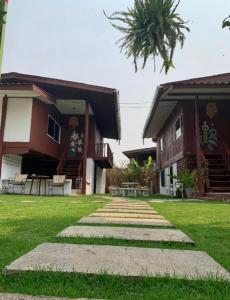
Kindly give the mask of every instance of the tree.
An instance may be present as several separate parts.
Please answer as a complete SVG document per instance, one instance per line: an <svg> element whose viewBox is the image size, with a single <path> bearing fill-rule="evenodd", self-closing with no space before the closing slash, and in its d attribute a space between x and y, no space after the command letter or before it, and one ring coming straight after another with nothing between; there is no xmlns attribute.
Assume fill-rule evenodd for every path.
<svg viewBox="0 0 230 300"><path fill-rule="evenodd" d="M174 53L177 45L179 43L182 49L185 39L184 31L189 31L189 28L185 25L186 23L176 11L180 2L175 0L134 0L134 7L127 9L127 11L119 11L114 13L109 17L105 14L108 19L112 21L112 26L125 34L118 42L120 44L121 52L124 51L127 58L133 57L133 61L135 66L135 71L138 71L138 60L142 58L143 62L142 68L144 68L148 59L151 58L154 60L154 70L156 69L155 62L156 57L160 56L163 60L162 69L167 73L170 68L174 67L173 60ZM122 23L122 25L117 25L113 21L117 21Z"/></svg>

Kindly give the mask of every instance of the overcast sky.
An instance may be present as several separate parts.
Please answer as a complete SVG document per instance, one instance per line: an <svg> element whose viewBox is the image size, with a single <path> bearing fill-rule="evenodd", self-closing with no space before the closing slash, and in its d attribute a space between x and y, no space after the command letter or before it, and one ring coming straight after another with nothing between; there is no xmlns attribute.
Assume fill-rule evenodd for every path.
<svg viewBox="0 0 230 300"><path fill-rule="evenodd" d="M149 62L145 69L135 73L132 61L126 59L120 51L116 42L122 35L111 26L103 14L103 9L108 14L121 10L133 5L133 0L9 0L9 8L6 35L3 68L3 72L13 71L105 86L115 88L120 91L122 130L122 140L120 145L116 142L111 142L117 163L125 158L121 151L152 146L152 142L147 140L144 146L141 138L143 129L157 84L165 82L220 73L230 72L230 31L221 29L222 20L230 13L230 0L182 0L178 10L185 20L190 20L189 25L191 32L187 34L187 38L183 50L177 49L175 60L175 70L171 70L167 76L160 72L160 65L154 73L153 63Z"/></svg>

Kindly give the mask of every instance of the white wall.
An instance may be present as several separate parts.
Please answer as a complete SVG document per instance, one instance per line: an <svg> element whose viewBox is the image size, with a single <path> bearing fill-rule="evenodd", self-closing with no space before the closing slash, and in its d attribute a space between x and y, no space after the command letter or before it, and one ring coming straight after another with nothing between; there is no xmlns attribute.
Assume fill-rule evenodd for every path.
<svg viewBox="0 0 230 300"><path fill-rule="evenodd" d="M2 168L1 172L2 172L1 178L2 180L12 178L14 178L17 173L21 173L21 171L22 157L18 155L3 155Z"/></svg>
<svg viewBox="0 0 230 300"><path fill-rule="evenodd" d="M5 128L4 139L5 142L29 142L30 140L31 123L32 115L32 109L33 99L31 98L26 99L20 98L21 99L15 98L10 98L12 99L8 99L8 103Z"/></svg>
<svg viewBox="0 0 230 300"><path fill-rule="evenodd" d="M106 171L104 168L103 170L99 168L97 168L96 177L96 193L103 194L105 193L106 179Z"/></svg>
<svg viewBox="0 0 230 300"><path fill-rule="evenodd" d="M93 194L94 190L94 168L95 164L92 158L87 158L87 162L86 175L86 194L88 195Z"/></svg>
<svg viewBox="0 0 230 300"><path fill-rule="evenodd" d="M164 169L165 171L165 187L162 187L161 179L161 175L159 172L159 178L160 190L160 194L167 195L169 194L170 188L170 167L172 166L173 168L173 175L177 176L177 163L176 163L172 165ZM176 180L174 178L173 183L175 185ZM174 195L175 195L176 189L175 187L174 191Z"/></svg>

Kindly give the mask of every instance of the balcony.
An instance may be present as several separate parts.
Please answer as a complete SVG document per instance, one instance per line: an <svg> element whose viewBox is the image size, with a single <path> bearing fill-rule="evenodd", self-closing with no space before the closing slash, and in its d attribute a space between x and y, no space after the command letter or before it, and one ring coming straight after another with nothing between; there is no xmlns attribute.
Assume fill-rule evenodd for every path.
<svg viewBox="0 0 230 300"><path fill-rule="evenodd" d="M94 159L97 165L101 168L106 168L104 169L112 168L113 166L113 154L111 150L110 145L107 143L100 143L96 145L96 150Z"/></svg>

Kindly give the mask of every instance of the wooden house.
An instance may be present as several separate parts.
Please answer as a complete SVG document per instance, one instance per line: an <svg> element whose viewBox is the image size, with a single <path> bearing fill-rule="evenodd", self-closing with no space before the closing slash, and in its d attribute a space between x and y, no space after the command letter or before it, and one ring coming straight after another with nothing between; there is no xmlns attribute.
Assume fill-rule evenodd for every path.
<svg viewBox="0 0 230 300"><path fill-rule="evenodd" d="M154 147L150 147L148 148L137 149L126 151L123 152L124 155L131 160L131 159L135 159L139 164L139 165L143 165L148 159L149 156L150 158L150 155L155 162L156 156L156 148Z"/></svg>
<svg viewBox="0 0 230 300"><path fill-rule="evenodd" d="M143 138L152 138L157 144L157 163L159 174L159 186L161 194L167 194L175 180L169 175L176 175L181 171L185 169L193 170L197 169L199 174L198 191L201 196L229 197L230 193L230 136L228 131L230 130L230 73L217 75L167 83L161 85L157 88L152 106L144 128Z"/></svg>
<svg viewBox="0 0 230 300"><path fill-rule="evenodd" d="M16 173L48 175L51 179L54 174L64 174L71 183L71 189L76 189L81 194L103 193L105 189L105 169L113 167L113 155L108 143L104 143L104 138L120 140L120 116L117 90L103 87L68 81L16 73L2 74L0 85L0 115L1 119L0 138L0 168L2 181L14 177Z"/></svg>

